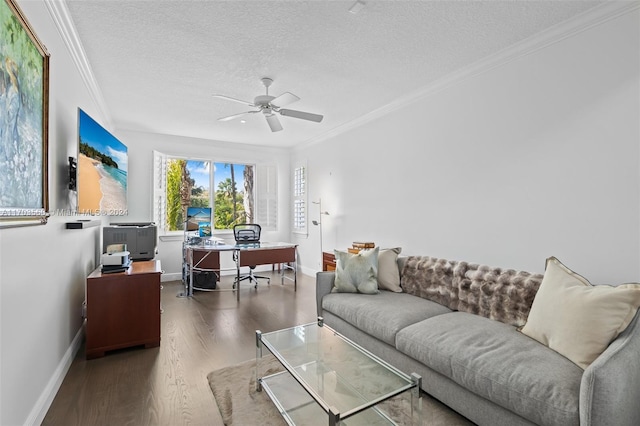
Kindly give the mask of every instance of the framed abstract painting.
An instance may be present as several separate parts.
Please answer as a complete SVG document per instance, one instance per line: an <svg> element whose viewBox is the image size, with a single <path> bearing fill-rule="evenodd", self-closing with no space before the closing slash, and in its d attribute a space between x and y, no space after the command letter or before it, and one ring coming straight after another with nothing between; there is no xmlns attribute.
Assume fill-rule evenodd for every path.
<svg viewBox="0 0 640 426"><path fill-rule="evenodd" d="M17 4L14 0L0 0L0 171L0 227L46 224L48 216L48 115L49 93L49 54L34 32Z"/></svg>

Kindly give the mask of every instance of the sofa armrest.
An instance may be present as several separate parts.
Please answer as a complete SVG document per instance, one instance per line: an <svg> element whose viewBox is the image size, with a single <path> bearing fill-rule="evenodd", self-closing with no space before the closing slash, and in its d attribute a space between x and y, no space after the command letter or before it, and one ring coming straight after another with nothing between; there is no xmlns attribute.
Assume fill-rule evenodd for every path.
<svg viewBox="0 0 640 426"><path fill-rule="evenodd" d="M640 327L639 314L636 315L633 321L585 371L581 380L580 393L580 426L596 426L612 424L612 422L618 426L640 424Z"/></svg>
<svg viewBox="0 0 640 426"><path fill-rule="evenodd" d="M321 272L317 272L316 277L316 294L317 312L317 316L322 316L322 300L324 296L330 293L334 285L335 276L335 272L331 271L325 271Z"/></svg>

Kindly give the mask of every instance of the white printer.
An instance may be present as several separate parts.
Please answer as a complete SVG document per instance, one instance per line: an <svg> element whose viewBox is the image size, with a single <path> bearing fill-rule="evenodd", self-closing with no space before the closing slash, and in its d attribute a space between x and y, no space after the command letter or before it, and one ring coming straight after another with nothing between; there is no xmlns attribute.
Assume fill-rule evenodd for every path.
<svg viewBox="0 0 640 426"><path fill-rule="evenodd" d="M106 252L102 254L101 260L102 266L120 266L122 267L130 265L130 252L126 250L127 248L126 244L113 244L106 247Z"/></svg>
<svg viewBox="0 0 640 426"><path fill-rule="evenodd" d="M128 266L130 262L129 255L130 257L130 251L118 251L120 252L106 253L103 254L101 260L102 265L109 266Z"/></svg>

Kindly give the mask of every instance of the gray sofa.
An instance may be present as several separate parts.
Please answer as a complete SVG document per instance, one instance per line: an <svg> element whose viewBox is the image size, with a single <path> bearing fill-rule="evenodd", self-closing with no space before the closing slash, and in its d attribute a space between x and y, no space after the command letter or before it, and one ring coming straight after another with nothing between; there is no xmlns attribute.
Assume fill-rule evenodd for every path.
<svg viewBox="0 0 640 426"><path fill-rule="evenodd" d="M640 327L637 314L630 324L585 371L554 351L521 333L517 328L525 323L533 299L542 279L542 275L427 257L399 257L397 261L403 292L381 290L378 294L332 293L335 272L318 272L317 277L317 311L327 325L408 374L414 372L422 376L422 389L478 425L640 425Z"/></svg>

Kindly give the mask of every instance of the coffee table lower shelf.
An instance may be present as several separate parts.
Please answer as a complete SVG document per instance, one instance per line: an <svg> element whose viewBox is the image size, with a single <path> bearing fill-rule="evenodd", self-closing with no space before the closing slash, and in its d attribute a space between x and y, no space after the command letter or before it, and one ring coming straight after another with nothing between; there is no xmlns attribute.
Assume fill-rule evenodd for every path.
<svg viewBox="0 0 640 426"><path fill-rule="evenodd" d="M269 396L289 426L325 426L329 424L329 416L313 399L288 371L283 371L278 373L259 379L263 389ZM397 425L394 421L382 411L375 406L340 422L341 425L350 426L368 426Z"/></svg>

